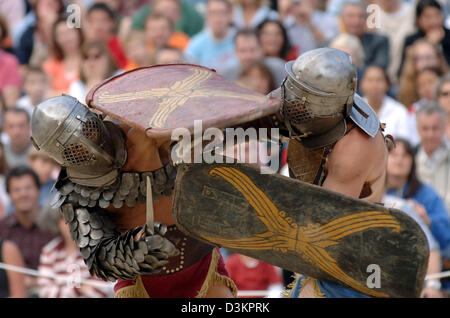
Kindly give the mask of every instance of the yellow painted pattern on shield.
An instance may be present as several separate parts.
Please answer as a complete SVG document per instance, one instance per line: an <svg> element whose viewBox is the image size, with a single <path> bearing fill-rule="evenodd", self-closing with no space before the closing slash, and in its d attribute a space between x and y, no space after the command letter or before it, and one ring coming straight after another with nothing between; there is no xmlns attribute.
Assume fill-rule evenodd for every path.
<svg viewBox="0 0 450 318"><path fill-rule="evenodd" d="M198 87L210 78L213 73L203 69L192 68L193 74L180 81L177 81L168 88L156 88L148 90L118 94L111 94L108 92L102 93L99 97L98 102L104 104L142 99L158 98L161 99L158 109L150 120L149 125L151 127L160 128L164 127L168 117L174 110L186 103L189 99L199 97L223 97L234 98L263 103L267 99L263 96L237 93L232 91L211 89L202 89Z"/></svg>
<svg viewBox="0 0 450 318"><path fill-rule="evenodd" d="M388 297L387 294L370 289L349 276L338 266L336 261L326 251L327 247L340 244L339 240L351 234L373 228L390 228L398 232L401 228L397 221L391 216L380 211L370 211L358 213L339 218L324 225L312 224L305 226L300 226L289 217L286 217L286 213L278 210L274 203L243 173L235 168L227 167L211 169L210 174L223 178L239 191L256 211L258 219L266 226L267 231L249 238L233 239L225 239L202 234L205 239L225 247L238 249L257 250L274 250L286 253L302 254L311 262L333 277L360 292L375 297Z"/></svg>

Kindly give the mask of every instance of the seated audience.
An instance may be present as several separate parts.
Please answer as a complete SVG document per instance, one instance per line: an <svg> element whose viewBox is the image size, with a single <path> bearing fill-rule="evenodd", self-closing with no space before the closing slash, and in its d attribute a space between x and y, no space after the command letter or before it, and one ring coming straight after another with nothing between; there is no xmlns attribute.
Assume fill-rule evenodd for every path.
<svg viewBox="0 0 450 318"><path fill-rule="evenodd" d="M278 19L278 13L263 3L263 0L236 0L233 10L233 23L238 29L245 28L255 28L266 19L274 20Z"/></svg>
<svg viewBox="0 0 450 318"><path fill-rule="evenodd" d="M8 167L12 168L21 165L28 165L28 153L31 148L30 134L31 134L30 118L29 114L26 110L19 108L12 108L6 110L3 116L3 130L9 141L4 146L4 154Z"/></svg>
<svg viewBox="0 0 450 318"><path fill-rule="evenodd" d="M398 137L408 139L410 134L409 117L406 108L389 96L387 95L390 85L390 81L385 70L378 66L368 66L365 71L361 81L361 90L368 103L375 111L381 123L385 124L384 134L389 134L398 139Z"/></svg>
<svg viewBox="0 0 450 318"><path fill-rule="evenodd" d="M286 75L285 66L285 61L276 57L264 57L263 51L256 31L249 29L242 29L235 35L235 54L236 58L231 66L225 69L222 73L224 76L232 80L237 80L241 74L247 71L252 64L262 61L269 68L273 75L277 86L280 86Z"/></svg>
<svg viewBox="0 0 450 318"><path fill-rule="evenodd" d="M38 225L37 221L40 210L39 201L40 185L38 176L31 168L20 166L10 170L6 178L6 187L15 211L0 222L0 235L3 239L12 241L17 245L23 255L25 267L36 270L38 267L41 250L54 236L42 230ZM36 294L37 281L35 277L26 276L26 284L29 294Z"/></svg>
<svg viewBox="0 0 450 318"><path fill-rule="evenodd" d="M429 102L416 112L417 124L417 128L420 138L420 142L416 158L417 165L416 169L419 179L433 187L444 200L449 213L450 209L450 186L449 182L450 174L450 150L449 146L444 140L445 130L447 115L443 109L435 102Z"/></svg>
<svg viewBox="0 0 450 318"><path fill-rule="evenodd" d="M114 59L119 68L125 68L127 64L127 59L120 42L114 31L117 23L116 18L116 13L105 4L101 3L96 3L88 9L86 17L86 28L85 30L88 41L99 41L106 44L111 55Z"/></svg>
<svg viewBox="0 0 450 318"><path fill-rule="evenodd" d="M40 68L31 66L28 67L24 77L23 88L24 94L17 102L17 107L27 110L30 116L30 118L35 107L45 99L49 94L49 90L48 75Z"/></svg>
<svg viewBox="0 0 450 318"><path fill-rule="evenodd" d="M60 17L54 24L52 30L51 55L43 64L43 68L50 80L50 86L56 96L63 93L67 93L71 84L78 79L81 60L81 55L80 50L83 43L83 36L81 28L74 28L67 26L67 17Z"/></svg>
<svg viewBox="0 0 450 318"><path fill-rule="evenodd" d="M0 298L27 298L27 293L25 283L25 274L12 270L8 270L0 269ZM24 263L23 258L19 249L13 242L4 240L0 238L0 262L7 265L20 267L24 268Z"/></svg>
<svg viewBox="0 0 450 318"><path fill-rule="evenodd" d="M85 103L86 96L90 89L104 80L119 73L117 66L109 51L104 43L96 41L85 44L82 49L82 60L80 74L80 79L72 84L69 90L69 94L79 100L80 102Z"/></svg>
<svg viewBox="0 0 450 318"><path fill-rule="evenodd" d="M265 56L269 56L276 57L280 58L286 61L295 60L299 54L298 46L291 46L287 34L286 30L281 22L277 20L266 20L257 27L258 34L263 51Z"/></svg>
<svg viewBox="0 0 450 318"><path fill-rule="evenodd" d="M412 201L418 214L429 227L433 235L438 242L440 247L441 256L446 259L450 259L450 222L444 201L432 187L420 181L416 174L416 167L414 151L407 140L397 139L395 143L396 146L389 151L387 170L387 185L388 189L387 194L397 196Z"/></svg>
<svg viewBox="0 0 450 318"><path fill-rule="evenodd" d="M69 227L62 218L62 214L57 210L48 209L46 212L46 222L50 224L56 237L44 246L40 255L39 272L43 275L38 278L39 294L40 298L99 298L112 297L113 287L90 274L79 249L76 242L72 240ZM106 287L102 287L84 283L85 280L98 281L99 284L103 282ZM62 278L56 279L47 276L55 276L55 274Z"/></svg>
<svg viewBox="0 0 450 318"><path fill-rule="evenodd" d="M216 70L220 73L230 65L233 61L235 31L231 25L232 4L227 0L208 0L206 8L206 19L207 27L202 31L193 37L184 52L186 56L187 60L195 64L199 64Z"/></svg>
<svg viewBox="0 0 450 318"><path fill-rule="evenodd" d="M316 9L318 4L318 0L293 0L290 7L289 11L291 14L284 19L284 24L287 30L290 43L299 48L299 55L307 51L318 48L338 35L339 30L338 23L336 18Z"/></svg>
<svg viewBox="0 0 450 318"><path fill-rule="evenodd" d="M374 33L369 33L366 28L367 16L366 5L360 1L349 1L344 4L341 15L342 24L345 32L358 37L361 41L364 51L364 55L363 68L364 68L370 65L376 65L381 67L386 70L390 62L389 57L389 40L386 36Z"/></svg>

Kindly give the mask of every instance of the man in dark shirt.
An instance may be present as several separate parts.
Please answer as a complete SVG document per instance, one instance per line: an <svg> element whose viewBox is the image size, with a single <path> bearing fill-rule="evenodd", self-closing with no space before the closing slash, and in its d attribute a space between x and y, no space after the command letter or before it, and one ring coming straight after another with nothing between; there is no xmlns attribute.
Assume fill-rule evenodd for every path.
<svg viewBox="0 0 450 318"><path fill-rule="evenodd" d="M351 2L346 2L342 10L341 17L343 26L346 32L359 38L363 47L365 56L362 71L369 65L376 65L386 70L389 63L389 39L383 35L367 32L368 25L367 24L367 20L366 5L359 1L353 1Z"/></svg>
<svg viewBox="0 0 450 318"><path fill-rule="evenodd" d="M39 179L35 172L30 168L23 166L19 166L11 170L6 177L6 189L15 208L13 213L0 222L0 237L13 242L18 246L24 258L25 264L27 268L38 269L39 260L42 247L52 239L52 236L39 229L36 224L36 220L40 209L38 202L40 191L40 186ZM31 278L27 280L27 287L30 288L35 285L35 280Z"/></svg>

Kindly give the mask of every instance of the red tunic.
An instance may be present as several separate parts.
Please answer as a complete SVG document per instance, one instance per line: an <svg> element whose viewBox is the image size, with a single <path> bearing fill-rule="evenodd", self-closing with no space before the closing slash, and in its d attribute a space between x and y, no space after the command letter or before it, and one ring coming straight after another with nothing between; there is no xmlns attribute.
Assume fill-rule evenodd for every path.
<svg viewBox="0 0 450 318"><path fill-rule="evenodd" d="M218 249L216 247L216 252L219 257L215 260L213 256L214 250L209 253L199 261L193 265L173 274L157 276L150 275L142 276L141 277L147 295L151 298L190 298L197 297L208 277L211 266L215 266L215 277L218 274L228 281L227 285L233 289L234 285L230 286L231 280L229 280L227 271L222 257ZM119 279L114 289L116 293L121 289L128 286L132 286L136 284L136 280L125 280ZM218 264L211 264L212 261Z"/></svg>

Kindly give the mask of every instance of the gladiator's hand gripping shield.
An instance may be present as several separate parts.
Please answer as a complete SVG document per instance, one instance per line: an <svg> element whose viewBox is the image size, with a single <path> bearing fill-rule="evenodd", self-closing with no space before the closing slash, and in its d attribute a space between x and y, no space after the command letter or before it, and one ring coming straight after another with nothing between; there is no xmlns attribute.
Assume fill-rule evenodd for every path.
<svg viewBox="0 0 450 318"><path fill-rule="evenodd" d="M419 226L409 217L399 210L391 209L326 190L322 188L278 175L262 175L256 167L242 164L196 164L179 166L176 180L173 212L180 229L197 238L264 261L294 272L349 287L364 294L376 297L419 297L423 285L429 252L426 238ZM372 271L367 272L370 264L378 265L380 286L372 288L367 283Z"/></svg>

